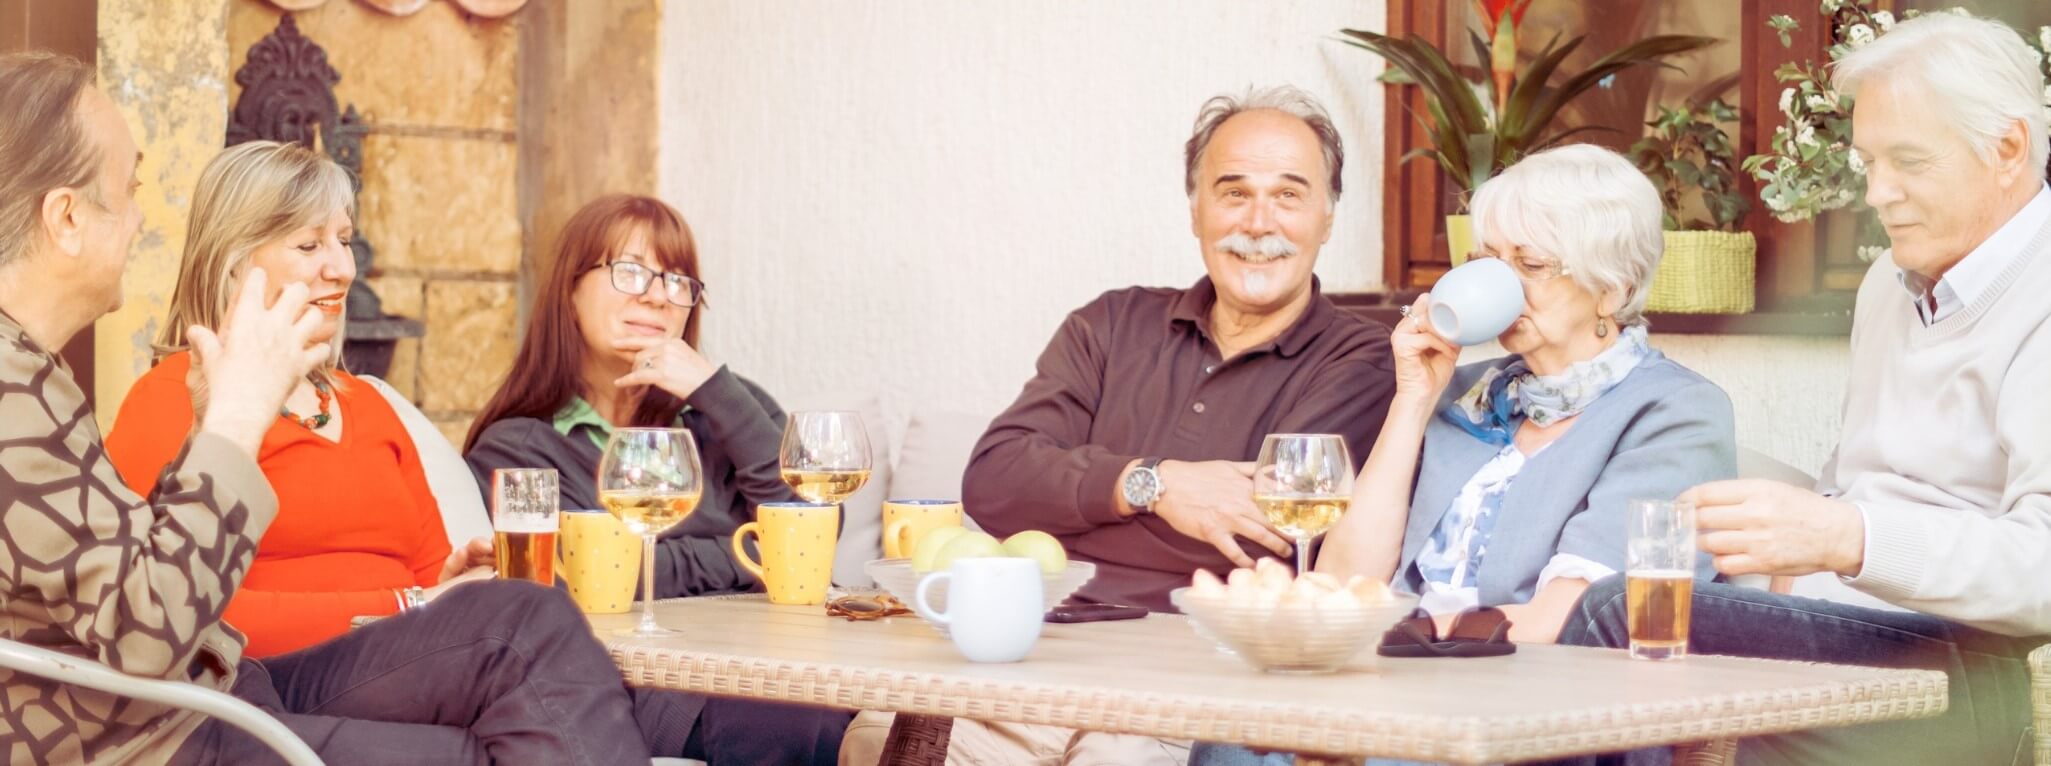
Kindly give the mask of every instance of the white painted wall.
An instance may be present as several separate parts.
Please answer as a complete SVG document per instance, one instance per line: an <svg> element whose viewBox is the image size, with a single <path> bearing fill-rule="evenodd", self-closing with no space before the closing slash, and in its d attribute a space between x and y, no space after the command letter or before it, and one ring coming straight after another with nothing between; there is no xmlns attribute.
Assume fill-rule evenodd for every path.
<svg viewBox="0 0 2051 766"><path fill-rule="evenodd" d="M871 388L892 392L886 406L899 413L914 405L994 411L1011 402L1063 315L1108 289L1132 285L1187 285L1203 273L1182 187L1182 144L1204 99L1253 84L1294 83L1323 98L1346 138L1347 162L1334 235L1316 268L1328 290L1363 290L1380 281L1380 59L1331 40L1341 27L1383 28L1381 0L1126 0L1110 4L1017 0L964 2L690 0L666 5L664 23L662 193L690 220L703 253L711 306L704 322L706 352L790 400L834 389Z"/></svg>
<svg viewBox="0 0 2051 766"><path fill-rule="evenodd" d="M1317 269L1329 290L1361 290L1380 286L1381 105L1377 58L1330 40L1339 27L1382 28L1385 10L1380 0L1136 0L1088 4L1040 0L956 2L691 0L667 5L664 23L662 192L692 223L702 249L712 304L705 326L705 350L792 403L848 390L886 392L884 407L895 419L919 406L994 412L1011 401L1063 314L1107 289L1134 284L1184 285L1202 273L1181 187L1181 147L1199 104L1210 95L1256 83L1295 82L1324 98L1347 138L1348 161L1335 234ZM1835 440L1846 368L1843 339L1658 336L1657 346L1725 386L1736 404L1741 442L1813 474Z"/></svg>

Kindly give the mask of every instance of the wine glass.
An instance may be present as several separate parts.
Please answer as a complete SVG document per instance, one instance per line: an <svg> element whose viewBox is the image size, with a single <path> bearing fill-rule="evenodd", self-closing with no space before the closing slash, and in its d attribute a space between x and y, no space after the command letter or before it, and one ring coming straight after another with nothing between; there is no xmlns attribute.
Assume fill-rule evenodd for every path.
<svg viewBox="0 0 2051 766"><path fill-rule="evenodd" d="M642 615L638 627L618 630L622 636L653 637L678 635L679 631L658 627L653 611L655 546L658 534L684 520L698 505L702 492L702 466L695 441L687 430L671 428L624 428L614 431L602 455L597 472L597 486L600 505L643 539Z"/></svg>
<svg viewBox="0 0 2051 766"><path fill-rule="evenodd" d="M872 468L871 450L862 421L856 413L843 411L806 411L791 413L784 431L780 452L781 477L800 498L812 503L838 504L861 488L866 483Z"/></svg>
<svg viewBox="0 0 2051 766"><path fill-rule="evenodd" d="M1262 511L1271 525L1295 540L1298 575L1311 570L1310 543L1337 523L1350 504L1354 480L1353 463L1344 438L1330 434L1270 434L1263 441L1253 476L1253 501Z"/></svg>

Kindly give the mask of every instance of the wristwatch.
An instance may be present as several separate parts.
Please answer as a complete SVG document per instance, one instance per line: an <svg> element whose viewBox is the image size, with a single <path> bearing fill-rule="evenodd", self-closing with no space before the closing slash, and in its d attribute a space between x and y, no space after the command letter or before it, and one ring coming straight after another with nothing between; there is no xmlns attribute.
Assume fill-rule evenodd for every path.
<svg viewBox="0 0 2051 766"><path fill-rule="evenodd" d="M1121 489L1124 500L1139 514L1152 514L1152 504L1158 501L1165 488L1157 469L1158 465L1162 462L1162 458L1148 458L1143 460L1126 475Z"/></svg>

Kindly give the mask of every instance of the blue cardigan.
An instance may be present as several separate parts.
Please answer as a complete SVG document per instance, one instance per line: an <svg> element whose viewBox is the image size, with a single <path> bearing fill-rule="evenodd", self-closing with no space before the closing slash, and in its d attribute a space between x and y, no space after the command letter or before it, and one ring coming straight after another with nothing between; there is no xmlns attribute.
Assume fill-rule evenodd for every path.
<svg viewBox="0 0 2051 766"><path fill-rule="evenodd" d="M1540 573L1557 552L1576 555L1623 572L1625 568L1626 503L1633 498L1673 498L1694 485L1736 476L1736 444L1732 406L1726 394L1707 379L1656 352L1582 412L1567 431L1524 465L1506 493L1475 579L1481 606L1524 603L1533 599ZM1481 441L1445 419L1455 398L1469 390L1486 370L1508 366L1511 356L1459 367L1427 429L1396 578L1397 586L1416 593L1423 586L1413 563L1463 487L1501 448ZM1698 579L1713 576L1708 555L1698 557Z"/></svg>

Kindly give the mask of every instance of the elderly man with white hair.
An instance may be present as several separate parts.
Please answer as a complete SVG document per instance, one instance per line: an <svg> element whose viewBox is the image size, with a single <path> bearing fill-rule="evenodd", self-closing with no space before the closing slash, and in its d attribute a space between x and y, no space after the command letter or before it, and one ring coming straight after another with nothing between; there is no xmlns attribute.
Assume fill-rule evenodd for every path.
<svg viewBox="0 0 2051 766"><path fill-rule="evenodd" d="M1994 21L1937 13L1911 20L1839 61L1834 86L1853 100L1854 150L1868 169L1866 199L1885 225L1894 248L1872 267L1858 294L1843 432L1816 491L1763 481L1725 481L1699 485L1682 496L1699 506L1700 543L1721 573L1790 576L1832 572L1849 586L1907 611L1885 611L1721 585L1700 586L1695 597L1690 651L1853 664L1941 669L1949 676L1949 708L1941 718L1757 738L1740 743L1746 763L2023 763L2029 750L2026 654L2051 634L2051 401L2044 393L2051 365L2051 190L2045 186L2047 112L2038 58L2015 31ZM1622 647L1627 642L1624 585L1615 578L1591 587L1561 636L1562 642Z"/></svg>

